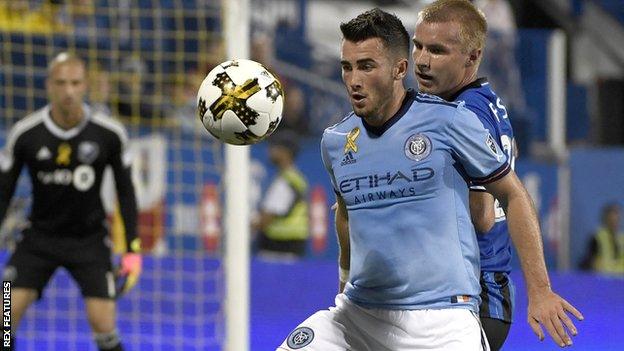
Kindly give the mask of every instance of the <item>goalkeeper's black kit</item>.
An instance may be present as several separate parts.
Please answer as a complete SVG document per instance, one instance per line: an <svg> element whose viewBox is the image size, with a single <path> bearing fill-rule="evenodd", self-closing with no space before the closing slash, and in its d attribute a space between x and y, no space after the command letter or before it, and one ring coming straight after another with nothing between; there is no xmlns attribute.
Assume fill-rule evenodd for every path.
<svg viewBox="0 0 624 351"><path fill-rule="evenodd" d="M79 125L69 130L62 129L52 120L48 106L30 115L16 123L8 134L3 152L0 156L0 218L4 218L21 171L25 165L32 183L32 207L29 219L30 225L24 230L22 238L4 270L4 278L13 281L14 286L36 289L40 293L57 267L62 266L67 269L81 287L83 296L113 298L115 290L110 257L111 252L106 223L106 216L100 193L105 168L110 165L114 176L120 210L123 220L128 250L136 248L137 207L130 169L131 158L127 148L128 139L124 126L105 115L94 113L85 105L85 117Z"/></svg>

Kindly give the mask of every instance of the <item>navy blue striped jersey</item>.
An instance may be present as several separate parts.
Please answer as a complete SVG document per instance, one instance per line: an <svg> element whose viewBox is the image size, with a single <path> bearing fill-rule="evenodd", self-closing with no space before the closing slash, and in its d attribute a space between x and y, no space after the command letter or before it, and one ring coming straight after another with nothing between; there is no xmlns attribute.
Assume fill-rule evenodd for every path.
<svg viewBox="0 0 624 351"><path fill-rule="evenodd" d="M515 155L513 131L507 111L501 100L492 89L486 78L480 78L465 87L456 94L453 101L463 101L466 108L473 112L479 119L505 153L512 169L514 168ZM495 206L495 226L487 233L481 233L477 234L480 251L481 270L491 272L510 272L512 255L511 244L505 214L497 200ZM472 186L470 191L486 191L482 186Z"/></svg>
<svg viewBox="0 0 624 351"><path fill-rule="evenodd" d="M394 309L468 308L476 312L479 302L479 271L478 246L469 211L468 195L470 183L486 184L506 175L510 169L507 158L474 113L465 108L464 103L450 103L434 96L418 94L409 89L400 110L381 127L370 126L361 118L352 113L336 125L326 129L321 142L322 158L336 193L343 199L347 209L350 240L350 275L344 291L348 298L356 304L370 307Z"/></svg>

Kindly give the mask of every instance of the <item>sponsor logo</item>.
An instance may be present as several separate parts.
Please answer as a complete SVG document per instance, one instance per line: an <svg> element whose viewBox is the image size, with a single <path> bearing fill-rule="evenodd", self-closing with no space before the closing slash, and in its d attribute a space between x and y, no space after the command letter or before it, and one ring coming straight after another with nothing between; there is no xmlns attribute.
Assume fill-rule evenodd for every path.
<svg viewBox="0 0 624 351"><path fill-rule="evenodd" d="M73 172L68 169L59 169L49 172L39 171L37 174L37 179L44 185L59 185L66 186L73 185L78 190L83 192L89 190L95 182L95 171L90 165L80 165Z"/></svg>
<svg viewBox="0 0 624 351"><path fill-rule="evenodd" d="M342 180L339 184L340 191L344 194L354 191L358 191L362 189L370 188L372 189L377 187L402 183L405 185L430 179L435 175L433 168L414 168L407 172L397 171L391 172L387 172L383 174L373 174Z"/></svg>
<svg viewBox="0 0 624 351"><path fill-rule="evenodd" d="M49 160L52 156L52 155L50 151L46 146L42 146L39 150L36 155L36 159L40 161L47 160Z"/></svg>
<svg viewBox="0 0 624 351"><path fill-rule="evenodd" d="M494 139L491 135L492 134L488 134L487 141L486 139L486 144L493 153L498 156L498 151L495 140Z"/></svg>
<svg viewBox="0 0 624 351"><path fill-rule="evenodd" d="M350 164L356 163L357 161L354 157L352 152L350 151L349 151L342 160L340 164L342 166L344 166Z"/></svg>

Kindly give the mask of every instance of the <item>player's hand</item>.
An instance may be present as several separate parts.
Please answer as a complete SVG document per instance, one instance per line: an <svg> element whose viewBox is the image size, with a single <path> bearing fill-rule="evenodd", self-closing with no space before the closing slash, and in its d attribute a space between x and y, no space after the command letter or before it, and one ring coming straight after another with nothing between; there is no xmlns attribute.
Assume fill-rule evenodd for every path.
<svg viewBox="0 0 624 351"><path fill-rule="evenodd" d="M544 333L541 327L543 325L554 341L561 347L572 345L572 340L568 332L575 336L578 332L574 324L567 314L570 313L580 320L584 319L583 315L573 306L564 299L549 289L546 293L537 294L533 297L529 296L528 317L528 322L533 331L538 337L541 342L544 338Z"/></svg>
<svg viewBox="0 0 624 351"><path fill-rule="evenodd" d="M121 259L121 265L118 271L118 276L121 280L121 284L118 285L117 291L117 295L119 296L129 291L135 286L142 271L142 256L137 253L130 252L123 255Z"/></svg>

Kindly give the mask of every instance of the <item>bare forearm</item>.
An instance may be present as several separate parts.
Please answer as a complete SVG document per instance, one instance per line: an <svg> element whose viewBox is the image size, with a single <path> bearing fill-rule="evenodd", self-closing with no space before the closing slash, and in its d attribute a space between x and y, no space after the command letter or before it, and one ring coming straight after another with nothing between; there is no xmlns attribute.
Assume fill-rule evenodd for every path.
<svg viewBox="0 0 624 351"><path fill-rule="evenodd" d="M349 236L348 219L346 209L343 202L339 200L335 215L335 221L339 247L339 269L341 273L341 277L339 285L339 292L343 291L348 277L343 277L350 268L350 247Z"/></svg>
<svg viewBox="0 0 624 351"><path fill-rule="evenodd" d="M506 210L509 232L520 259L522 269L527 286L529 298L534 294L546 289L550 290L550 283L545 263L542 241L536 211L528 193L522 187L522 191L515 194L509 198Z"/></svg>

